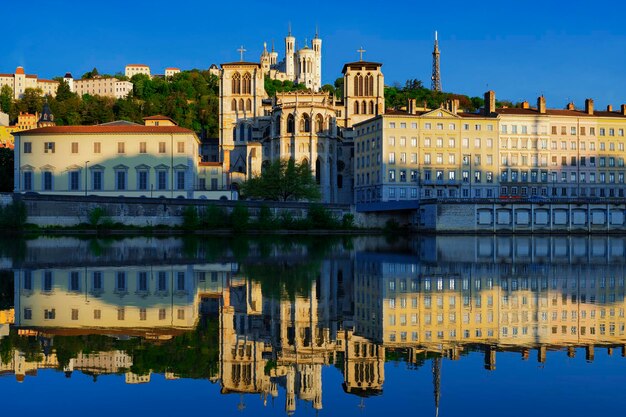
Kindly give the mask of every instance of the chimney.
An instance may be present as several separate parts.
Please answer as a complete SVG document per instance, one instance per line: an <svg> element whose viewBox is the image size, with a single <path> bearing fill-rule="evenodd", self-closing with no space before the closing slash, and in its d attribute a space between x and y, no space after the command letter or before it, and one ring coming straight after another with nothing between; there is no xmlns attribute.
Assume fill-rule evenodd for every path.
<svg viewBox="0 0 626 417"><path fill-rule="evenodd" d="M571 103L568 103L567 108L567 110L575 110L575 106L573 102L569 102Z"/></svg>
<svg viewBox="0 0 626 417"><path fill-rule="evenodd" d="M525 100L525 101L522 102L522 109L528 109L530 108L529 103L529 102Z"/></svg>
<svg viewBox="0 0 626 417"><path fill-rule="evenodd" d="M408 114L415 114L416 100L414 99L408 99L408 103L407 110Z"/></svg>
<svg viewBox="0 0 626 417"><path fill-rule="evenodd" d="M626 116L626 104L622 104L621 107L621 114L624 116Z"/></svg>
<svg viewBox="0 0 626 417"><path fill-rule="evenodd" d="M608 104L610 105L607 105L607 112L612 112L613 110L613 109L612 105Z"/></svg>
<svg viewBox="0 0 626 417"><path fill-rule="evenodd" d="M458 99L453 99L452 102L452 111L455 115L456 114L459 112L460 103L460 100Z"/></svg>
<svg viewBox="0 0 626 417"><path fill-rule="evenodd" d="M546 114L546 100L544 96L543 95L537 98L537 109L540 114Z"/></svg>
<svg viewBox="0 0 626 417"><path fill-rule="evenodd" d="M495 92L491 90L488 90L484 95L484 113L488 116L495 112L496 108L496 99Z"/></svg>
<svg viewBox="0 0 626 417"><path fill-rule="evenodd" d="M594 113L594 103L593 99L586 99L585 102L585 112L590 115L593 115Z"/></svg>

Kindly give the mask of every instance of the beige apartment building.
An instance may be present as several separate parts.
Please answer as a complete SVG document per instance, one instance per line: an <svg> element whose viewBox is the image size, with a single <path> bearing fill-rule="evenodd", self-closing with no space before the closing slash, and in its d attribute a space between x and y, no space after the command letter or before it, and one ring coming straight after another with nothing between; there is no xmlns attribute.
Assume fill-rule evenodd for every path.
<svg viewBox="0 0 626 417"><path fill-rule="evenodd" d="M139 74L144 74L148 76L149 77L151 77L150 68L149 66L142 64L129 64L125 66L125 76L129 78L129 79L133 77L134 75Z"/></svg>
<svg viewBox="0 0 626 417"><path fill-rule="evenodd" d="M415 107L414 101L406 111L391 111L355 125L355 198L357 203L396 202L429 198L494 198L497 194L498 153L497 148L497 121L496 117L460 112L454 102L447 107L433 110Z"/></svg>
<svg viewBox="0 0 626 417"><path fill-rule="evenodd" d="M56 94L59 83L56 81L38 78L38 76L33 74L26 74L23 67L18 66L13 74L0 74L0 88L7 84L12 90L14 99L18 99L22 97L27 88L36 89L40 89L43 95L57 96Z"/></svg>
<svg viewBox="0 0 626 417"><path fill-rule="evenodd" d="M94 78L73 80L72 84L75 92L80 96L87 94L110 97L117 99L126 98L133 90L133 84L129 81L121 81L115 78L106 78L96 77Z"/></svg>
<svg viewBox="0 0 626 417"><path fill-rule="evenodd" d="M585 109L576 109L572 103L565 109L547 109L545 98L538 97L536 108L525 102L518 108L496 108L495 92L485 93L485 110L480 113L461 112L454 101L439 109L418 108L411 101L405 110L394 110L355 124L355 203L401 202L426 198L449 199L485 198L520 199L623 198L625 194L624 135L626 128L626 106L622 105L618 112L609 105L605 111L595 110L592 99L586 100Z"/></svg>

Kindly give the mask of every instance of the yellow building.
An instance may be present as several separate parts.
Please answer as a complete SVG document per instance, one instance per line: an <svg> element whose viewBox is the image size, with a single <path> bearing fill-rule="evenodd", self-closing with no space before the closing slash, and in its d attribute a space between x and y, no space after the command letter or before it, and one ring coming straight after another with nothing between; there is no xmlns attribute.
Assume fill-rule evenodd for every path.
<svg viewBox="0 0 626 417"><path fill-rule="evenodd" d="M166 78L170 78L177 74L181 72L182 71L178 68L170 67L166 68L165 69L165 76Z"/></svg>
<svg viewBox="0 0 626 417"><path fill-rule="evenodd" d="M129 79L133 77L134 75L139 74L144 74L148 76L149 77L151 77L150 71L150 67L146 65L142 64L129 64L125 66L125 76L129 78Z"/></svg>
<svg viewBox="0 0 626 417"><path fill-rule="evenodd" d="M18 99L22 97L27 88L36 89L40 89L44 95L51 95L52 97L56 96L56 93L59 83L56 81L38 78L37 75L26 74L23 67L18 66L13 74L0 74L0 89L5 85L9 86L13 92L14 99Z"/></svg>
<svg viewBox="0 0 626 417"><path fill-rule="evenodd" d="M129 81L121 81L116 78L103 78L98 76L94 78L72 80L72 90L80 96L85 94L109 97L117 99L126 98L133 90L133 84Z"/></svg>
<svg viewBox="0 0 626 417"><path fill-rule="evenodd" d="M144 126L126 122L114 122L95 126L65 126L47 127L16 133L16 148L15 165L17 170L15 178L15 192L59 193L81 195L136 196L193 197L197 184L198 154L199 140L193 131L176 126Z"/></svg>
<svg viewBox="0 0 626 417"><path fill-rule="evenodd" d="M497 125L496 117L460 112L456 102L449 103L448 107L433 110L416 107L413 101L406 111L391 111L355 125L355 198L358 203L398 202L428 198L449 198L473 197L494 198L497 194Z"/></svg>

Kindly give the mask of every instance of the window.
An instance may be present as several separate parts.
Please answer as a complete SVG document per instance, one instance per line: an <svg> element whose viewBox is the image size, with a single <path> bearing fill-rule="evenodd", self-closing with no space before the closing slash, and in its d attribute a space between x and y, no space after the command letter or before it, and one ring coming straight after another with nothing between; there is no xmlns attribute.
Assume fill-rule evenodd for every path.
<svg viewBox="0 0 626 417"><path fill-rule="evenodd" d="M390 171L389 169L389 182L395 182L395 170L391 169Z"/></svg>
<svg viewBox="0 0 626 417"><path fill-rule="evenodd" d="M176 290L179 291L184 291L185 289L185 273L183 272L177 272Z"/></svg>
<svg viewBox="0 0 626 417"><path fill-rule="evenodd" d="M101 153L101 143L99 142L94 142L93 152L97 154Z"/></svg>
<svg viewBox="0 0 626 417"><path fill-rule="evenodd" d="M102 190L102 174L103 174L101 170L96 170L92 171L92 189L97 191Z"/></svg>
<svg viewBox="0 0 626 417"><path fill-rule="evenodd" d="M78 142L72 142L71 145L71 153L75 154L78 153Z"/></svg>
<svg viewBox="0 0 626 417"><path fill-rule="evenodd" d="M176 180L177 190L184 190L185 188L185 171L177 171L176 174Z"/></svg>
<svg viewBox="0 0 626 417"><path fill-rule="evenodd" d="M126 180L127 174L125 170L117 170L116 173L116 189L119 190L126 190Z"/></svg>
<svg viewBox="0 0 626 417"><path fill-rule="evenodd" d="M148 172L145 170L141 170L139 171L138 172L138 190L147 190L148 188Z"/></svg>
<svg viewBox="0 0 626 417"><path fill-rule="evenodd" d="M45 309L44 312L44 319L47 320L54 320L56 315L55 313L55 309Z"/></svg>
<svg viewBox="0 0 626 417"><path fill-rule="evenodd" d="M24 142L23 145L23 153L28 154L32 153L32 143L30 142Z"/></svg>
<svg viewBox="0 0 626 417"><path fill-rule="evenodd" d="M121 154L125 153L125 143L123 142L118 142L118 146L117 153Z"/></svg>
<svg viewBox="0 0 626 417"><path fill-rule="evenodd" d="M25 308L24 311L24 319L27 320L31 320L32 318L32 309L29 308Z"/></svg>
<svg viewBox="0 0 626 417"><path fill-rule="evenodd" d="M71 191L75 191L79 190L80 184L80 172L78 171L71 171L69 174L69 188Z"/></svg>
<svg viewBox="0 0 626 417"><path fill-rule="evenodd" d="M160 190L166 190L167 188L167 171L163 170L159 170L161 171L157 171L157 189Z"/></svg>
<svg viewBox="0 0 626 417"><path fill-rule="evenodd" d="M79 313L78 309L72 309L71 312L71 320L78 320L78 317Z"/></svg>
<svg viewBox="0 0 626 417"><path fill-rule="evenodd" d="M117 272L116 276L116 280L115 287L116 291L121 292L126 291L126 276L125 272Z"/></svg>
<svg viewBox="0 0 626 417"><path fill-rule="evenodd" d="M177 152L180 153L184 153L185 151L185 143L183 141L179 141L177 144Z"/></svg>
<svg viewBox="0 0 626 417"><path fill-rule="evenodd" d="M146 153L147 151L147 143L145 142L140 142L140 147L139 152L142 153Z"/></svg>
<svg viewBox="0 0 626 417"><path fill-rule="evenodd" d="M157 290L161 292L167 291L167 272L163 271L159 271L158 275Z"/></svg>
<svg viewBox="0 0 626 417"><path fill-rule="evenodd" d="M44 153L55 153L55 142L45 142L44 145Z"/></svg>
<svg viewBox="0 0 626 417"><path fill-rule="evenodd" d="M27 191L32 190L32 184L33 172L31 171L25 171L24 174L24 178L23 189Z"/></svg>
<svg viewBox="0 0 626 417"><path fill-rule="evenodd" d="M47 191L51 191L53 187L53 177L51 172L50 171L47 171L43 172L43 181L42 179L43 185L43 190Z"/></svg>
<svg viewBox="0 0 626 417"><path fill-rule="evenodd" d="M158 149L159 153L166 153L166 142L159 142L159 146Z"/></svg>
<svg viewBox="0 0 626 417"><path fill-rule="evenodd" d="M100 272L93 272L92 283L92 290L95 291L99 291L103 289L102 285L103 281L102 280L102 273Z"/></svg>
<svg viewBox="0 0 626 417"><path fill-rule="evenodd" d="M417 138L413 137L412 139L411 137L411 146L413 147L417 147Z"/></svg>

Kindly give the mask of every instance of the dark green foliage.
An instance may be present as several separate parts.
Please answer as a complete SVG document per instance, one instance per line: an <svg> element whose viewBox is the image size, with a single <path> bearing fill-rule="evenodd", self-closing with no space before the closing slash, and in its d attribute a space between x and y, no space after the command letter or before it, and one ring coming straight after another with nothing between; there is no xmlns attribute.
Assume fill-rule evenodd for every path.
<svg viewBox="0 0 626 417"><path fill-rule="evenodd" d="M241 191L243 195L249 198L256 198L265 200L280 201L297 201L302 200L317 201L320 197L320 192L308 164L295 162L293 159L284 159L275 161L266 166L261 175L253 177L241 185Z"/></svg>
<svg viewBox="0 0 626 417"><path fill-rule="evenodd" d="M310 222L310 226L317 229L336 229L340 227L341 223L325 208L321 205L315 204L309 208L307 218Z"/></svg>
<svg viewBox="0 0 626 417"><path fill-rule="evenodd" d="M269 207L264 205L260 209L258 217L256 224L256 227L261 230L272 230L278 228L279 224L277 220L274 217Z"/></svg>
<svg viewBox="0 0 626 417"><path fill-rule="evenodd" d="M247 207L240 203L237 203L233 209L230 216L230 221L233 231L238 232L242 232L247 230L249 226L249 212Z"/></svg>
<svg viewBox="0 0 626 417"><path fill-rule="evenodd" d="M12 192L14 188L14 150L7 148L0 148L0 192Z"/></svg>
<svg viewBox="0 0 626 417"><path fill-rule="evenodd" d="M10 114L14 113L13 106L14 108L13 99L13 93L12 88L8 85L3 85L0 91L0 111Z"/></svg>
<svg viewBox="0 0 626 417"><path fill-rule="evenodd" d="M425 103L427 108L437 108L446 101L452 99L459 99L460 109L468 111L475 111L484 105L484 100L479 97L470 97L463 95L441 92L436 92L424 87L422 82L416 79L406 80L404 87L397 84L393 86L385 86L385 107L389 109L399 109L406 106L409 99L415 99L417 107L423 107Z"/></svg>
<svg viewBox="0 0 626 417"><path fill-rule="evenodd" d="M8 270L6 271L0 271L0 310L11 308L14 306L14 276L12 271Z"/></svg>
<svg viewBox="0 0 626 417"><path fill-rule="evenodd" d="M224 209L213 204L209 204L206 208L202 215L200 220L203 228L209 229L213 229L222 228L226 226L227 217Z"/></svg>
<svg viewBox="0 0 626 417"><path fill-rule="evenodd" d="M15 201L8 205L0 208L0 230L12 230L14 231L23 229L27 219L27 214L26 207L24 203L20 201Z"/></svg>
<svg viewBox="0 0 626 417"><path fill-rule="evenodd" d="M346 214L342 217L342 223L341 227L344 229L352 229L355 227L354 222L354 215L350 213Z"/></svg>
<svg viewBox="0 0 626 417"><path fill-rule="evenodd" d="M107 216L106 211L101 207L96 207L88 211L88 214L87 214L89 225L94 228L109 228L112 224L111 218Z"/></svg>
<svg viewBox="0 0 626 417"><path fill-rule="evenodd" d="M286 81L274 80L268 77L265 77L264 85L266 93L270 97L276 96L276 93L284 92L301 91L307 90L307 88L303 83L295 84L291 81L287 80Z"/></svg>
<svg viewBox="0 0 626 417"><path fill-rule="evenodd" d="M184 209L183 214L183 228L187 230L195 230L199 227L200 223L200 219L196 207L192 206L189 206Z"/></svg>

